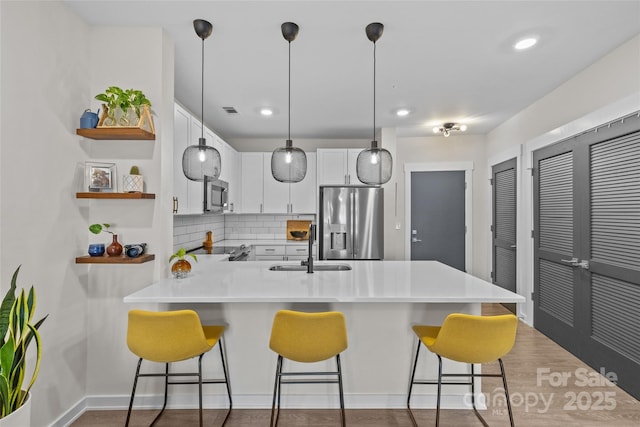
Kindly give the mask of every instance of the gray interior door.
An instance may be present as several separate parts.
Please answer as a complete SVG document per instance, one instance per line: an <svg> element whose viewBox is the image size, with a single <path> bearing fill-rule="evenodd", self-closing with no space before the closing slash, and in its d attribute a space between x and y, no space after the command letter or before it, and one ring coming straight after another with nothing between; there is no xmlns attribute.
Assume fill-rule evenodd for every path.
<svg viewBox="0 0 640 427"><path fill-rule="evenodd" d="M616 374L619 386L640 399L640 118L634 117L594 132L590 132L534 152L535 176L534 183L535 205L534 323L536 327L597 370L603 369Z"/></svg>
<svg viewBox="0 0 640 427"><path fill-rule="evenodd" d="M465 171L428 171L426 172L411 172L411 260L436 260L465 272Z"/></svg>
<svg viewBox="0 0 640 427"><path fill-rule="evenodd" d="M492 167L492 228L492 269L491 276L494 284L516 293L516 214L517 192L517 160L513 158ZM515 313L516 309L516 304L504 304L509 310Z"/></svg>

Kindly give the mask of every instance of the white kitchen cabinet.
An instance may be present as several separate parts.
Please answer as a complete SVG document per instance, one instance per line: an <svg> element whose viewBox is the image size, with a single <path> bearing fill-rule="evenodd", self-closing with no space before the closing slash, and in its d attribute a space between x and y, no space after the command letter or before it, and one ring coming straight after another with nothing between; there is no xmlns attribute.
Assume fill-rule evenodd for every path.
<svg viewBox="0 0 640 427"><path fill-rule="evenodd" d="M182 168L182 157L185 149L190 145L197 145L201 133L200 126L200 122L196 119L186 110L177 104L174 104L174 158L173 162L174 168L174 214L199 214L203 213L203 202L204 190L203 183L188 180L184 174Z"/></svg>
<svg viewBox="0 0 640 427"><path fill-rule="evenodd" d="M315 213L316 207L316 158L315 153L307 153L307 173L304 180L298 183L283 183L274 179L271 172L271 152L265 153L241 153L242 161L241 185L242 189L242 213L265 213L288 214Z"/></svg>
<svg viewBox="0 0 640 427"><path fill-rule="evenodd" d="M223 179L229 182L228 199L228 212L234 212L240 209L241 202L240 201L240 154L232 147L228 143L224 142L222 156L222 171L226 172Z"/></svg>
<svg viewBox="0 0 640 427"><path fill-rule="evenodd" d="M311 153L307 152L307 170L305 178L301 182L290 184L290 198L289 202L290 206L290 213L316 213L317 196L316 180L317 178L317 158L316 153Z"/></svg>
<svg viewBox="0 0 640 427"><path fill-rule="evenodd" d="M236 207L239 203L238 196L240 192L238 187L239 181L238 175L240 167L238 157L238 152L225 141L211 130L205 127L205 136L207 140L207 144L212 146L217 149L221 157L221 171L219 179L228 182L229 186L228 193L228 210L225 212L234 212Z"/></svg>
<svg viewBox="0 0 640 427"><path fill-rule="evenodd" d="M317 185L356 185L363 184L358 180L356 169L357 158L362 149L317 149Z"/></svg>
<svg viewBox="0 0 640 427"><path fill-rule="evenodd" d="M295 261L308 259L308 244L301 244L299 245L254 245L253 253L255 254L255 261ZM313 249L313 258L316 259L316 247L314 244Z"/></svg>
<svg viewBox="0 0 640 427"><path fill-rule="evenodd" d="M241 212L246 213L261 213L263 209L263 153L253 152L243 152L241 155Z"/></svg>

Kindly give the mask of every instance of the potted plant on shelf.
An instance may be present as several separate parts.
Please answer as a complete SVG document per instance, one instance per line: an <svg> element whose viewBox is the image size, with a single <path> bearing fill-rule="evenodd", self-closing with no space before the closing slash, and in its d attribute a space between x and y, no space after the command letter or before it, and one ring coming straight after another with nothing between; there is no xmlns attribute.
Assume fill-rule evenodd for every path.
<svg viewBox="0 0 640 427"><path fill-rule="evenodd" d="M195 262L197 262L197 258L195 254L187 253L184 248L179 248L178 251L170 256L169 262L173 261L174 259L178 260L171 266L171 271L175 278L180 279L185 278L191 270L191 265L185 257L188 256L192 257Z"/></svg>
<svg viewBox="0 0 640 427"><path fill-rule="evenodd" d="M95 99L103 102L103 112L97 127L116 127L120 126L129 127L138 127L154 133L154 129L150 114L150 109L151 103L142 91L135 89L130 89L124 90L117 86L109 86L104 92L95 96Z"/></svg>
<svg viewBox="0 0 640 427"><path fill-rule="evenodd" d="M118 241L118 235L108 230L111 225L103 223L102 224L96 223L89 226L90 231L95 234L99 234L100 232L104 232L108 233L112 235L112 243L106 248L106 252L108 256L120 256L123 251L123 247Z"/></svg>
<svg viewBox="0 0 640 427"><path fill-rule="evenodd" d="M14 272L11 282L11 286L4 297L0 307L0 419L2 424L28 426L30 419L30 390L38 376L42 353L39 329L47 316L34 323L33 318L36 307L36 296L33 285L27 294L23 288L16 298L17 279L20 266ZM26 358L29 345L35 341L36 354L35 365L25 389L23 381L29 377L26 368Z"/></svg>
<svg viewBox="0 0 640 427"><path fill-rule="evenodd" d="M123 192L142 193L143 191L144 184L143 181L143 177L140 173L138 166L132 166L130 170L130 174L123 176Z"/></svg>

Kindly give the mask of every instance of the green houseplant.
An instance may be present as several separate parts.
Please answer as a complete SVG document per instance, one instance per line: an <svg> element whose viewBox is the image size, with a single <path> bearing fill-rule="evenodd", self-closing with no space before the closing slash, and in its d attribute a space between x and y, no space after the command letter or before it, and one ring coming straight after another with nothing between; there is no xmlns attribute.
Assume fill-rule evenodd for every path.
<svg viewBox="0 0 640 427"><path fill-rule="evenodd" d="M95 99L103 102L104 118L100 121L99 125L106 126L136 126L142 114L143 107L150 107L151 103L141 90L131 89L124 90L117 86L109 86L104 93L96 94Z"/></svg>
<svg viewBox="0 0 640 427"><path fill-rule="evenodd" d="M33 318L36 307L36 296L33 285L26 294L23 288L16 298L17 277L20 269L20 265L12 276L11 285L0 306L0 419L6 417L14 412L22 406L28 398L28 394L38 375L42 356L42 348L39 328L48 316L46 316L34 323ZM36 353L35 365L28 381L26 388L24 388L24 380L28 378L26 366L26 357L29 346L33 341L35 345Z"/></svg>
<svg viewBox="0 0 640 427"><path fill-rule="evenodd" d="M171 271L175 278L180 279L186 277L191 270L191 265L185 257L188 256L192 257L195 262L197 262L197 258L195 254L187 253L184 248L179 248L178 251L170 256L169 262L173 261L174 259L178 260L171 266Z"/></svg>

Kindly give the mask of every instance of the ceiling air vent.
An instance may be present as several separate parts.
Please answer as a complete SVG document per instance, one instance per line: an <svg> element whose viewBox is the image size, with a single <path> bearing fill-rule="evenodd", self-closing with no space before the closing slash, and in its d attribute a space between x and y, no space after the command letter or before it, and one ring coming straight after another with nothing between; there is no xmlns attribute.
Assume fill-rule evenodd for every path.
<svg viewBox="0 0 640 427"><path fill-rule="evenodd" d="M233 107L222 107L222 108L226 113L231 114L238 114L238 111Z"/></svg>

